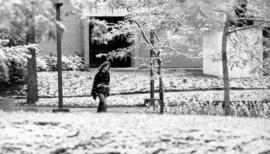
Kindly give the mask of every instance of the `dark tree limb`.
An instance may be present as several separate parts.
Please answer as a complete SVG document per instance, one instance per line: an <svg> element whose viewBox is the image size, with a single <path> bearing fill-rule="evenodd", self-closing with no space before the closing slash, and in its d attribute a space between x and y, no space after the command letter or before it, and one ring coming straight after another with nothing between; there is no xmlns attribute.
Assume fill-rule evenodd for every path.
<svg viewBox="0 0 270 154"><path fill-rule="evenodd" d="M158 42L160 42L160 40L158 35L154 30L154 33L156 37Z"/></svg>
<svg viewBox="0 0 270 154"><path fill-rule="evenodd" d="M263 25L267 23L270 23L270 21L266 22L265 22L254 25L244 27L232 30L233 31L228 31L228 35L229 34L236 32L245 30L258 27Z"/></svg>
<svg viewBox="0 0 270 154"><path fill-rule="evenodd" d="M270 22L270 20L269 19L257 18L253 17L255 18L250 17L252 18L246 17L237 17L239 18L230 19L230 21L244 20L251 20L261 22Z"/></svg>
<svg viewBox="0 0 270 154"><path fill-rule="evenodd" d="M151 44L149 40L147 38L145 34L145 33L141 27L141 25L135 20L133 21L136 23L140 30L142 34L144 39L149 46Z"/></svg>

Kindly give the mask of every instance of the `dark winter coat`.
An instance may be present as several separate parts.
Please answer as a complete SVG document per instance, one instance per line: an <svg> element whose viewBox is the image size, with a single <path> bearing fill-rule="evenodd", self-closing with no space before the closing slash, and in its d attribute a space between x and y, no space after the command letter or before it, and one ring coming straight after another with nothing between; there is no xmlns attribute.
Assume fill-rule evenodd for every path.
<svg viewBox="0 0 270 154"><path fill-rule="evenodd" d="M110 81L110 76L109 72L104 72L100 71L95 75L92 88L91 96L92 95L95 100L96 98L98 93L100 93L104 94L105 97L108 97L110 93L110 89L107 87L102 87L104 86L98 87L96 87L100 84L105 85L109 85Z"/></svg>

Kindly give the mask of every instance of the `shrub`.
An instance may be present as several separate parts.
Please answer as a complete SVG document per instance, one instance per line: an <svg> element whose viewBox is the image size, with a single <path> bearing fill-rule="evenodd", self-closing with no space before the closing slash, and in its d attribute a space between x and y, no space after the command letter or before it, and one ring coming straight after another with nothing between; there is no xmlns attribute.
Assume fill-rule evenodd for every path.
<svg viewBox="0 0 270 154"><path fill-rule="evenodd" d="M64 56L63 54L62 59L62 69L65 71L74 71L76 70L81 71L85 71L87 67L86 66L83 60L80 56L75 55L69 56ZM44 56L38 56L37 59L37 65L38 71L57 71L57 57L53 56L50 56L46 55Z"/></svg>
<svg viewBox="0 0 270 154"><path fill-rule="evenodd" d="M45 58L40 56L38 56L36 57L37 65L37 71L50 71L50 68Z"/></svg>
<svg viewBox="0 0 270 154"><path fill-rule="evenodd" d="M173 99L172 100L165 102L165 113L172 114L179 114L206 115L225 115L224 110L223 101L202 101L190 99L189 101L181 101ZM231 114L232 116L243 117L258 117L269 118L270 116L270 109L269 100L241 100L237 101L231 101ZM153 106L148 106L148 108L143 112L148 113L159 113L159 104L157 104L155 109L154 110Z"/></svg>
<svg viewBox="0 0 270 154"><path fill-rule="evenodd" d="M8 68L8 72L9 78L8 82L15 82L24 81L26 78L27 59L28 58L31 56L28 53L28 47L30 46L24 46L18 45L20 46L10 47L2 47L1 49L3 53L6 57L5 63ZM33 46L32 44L31 46Z"/></svg>
<svg viewBox="0 0 270 154"><path fill-rule="evenodd" d="M1 44L3 45L1 46L8 47L21 46L26 44L25 40L26 42L26 40L19 36L15 35L11 36L2 30L0 34L0 39L5 42L0 43Z"/></svg>
<svg viewBox="0 0 270 154"><path fill-rule="evenodd" d="M35 45L19 45L17 46L13 46L9 47L5 46L0 46L0 82L5 83L9 83L24 82L26 78L27 72L27 63L28 59L31 55L29 54L28 49L30 47L34 47L37 51L36 55L37 65L37 71L57 71L57 58L54 56L43 56L39 55L39 51L37 47L39 46ZM76 55L72 55L74 56L63 56L62 61L62 66L64 71L75 70L83 71L87 68L83 60L80 56Z"/></svg>
<svg viewBox="0 0 270 154"><path fill-rule="evenodd" d="M57 61L56 57L46 55L44 56L38 56L37 59L37 70L40 71L56 71L57 69Z"/></svg>
<svg viewBox="0 0 270 154"><path fill-rule="evenodd" d="M70 67L71 65L72 67L70 68L73 68L73 70L77 70L84 71L87 69L87 66L84 61L81 57L77 55L72 55L74 56L70 56L68 57L71 63Z"/></svg>
<svg viewBox="0 0 270 154"><path fill-rule="evenodd" d="M0 65L0 82L8 82L12 83L16 82L25 81L27 73L27 59L31 56L28 51L28 47L32 47L36 48L37 53L36 61L37 59L37 71L57 71L57 58L54 56L41 56L39 55L39 51L37 47L37 45L27 45L21 46L23 45L17 45L19 46L5 47L0 47L1 54L0 57L1 58ZM73 56L63 56L62 59L62 67L64 71L76 70L81 71L85 71L87 67L86 66L83 60L80 56L76 55L71 55ZM8 69L8 74L3 71L7 71Z"/></svg>

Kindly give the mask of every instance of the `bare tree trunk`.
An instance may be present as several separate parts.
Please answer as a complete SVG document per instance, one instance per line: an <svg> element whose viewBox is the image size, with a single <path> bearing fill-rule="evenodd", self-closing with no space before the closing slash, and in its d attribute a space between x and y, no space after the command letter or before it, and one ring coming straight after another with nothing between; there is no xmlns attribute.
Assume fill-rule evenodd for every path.
<svg viewBox="0 0 270 154"><path fill-rule="evenodd" d="M223 73L224 91L224 105L225 115L227 116L231 114L230 111L231 111L230 106L230 102L229 85L229 75L227 63L227 39L228 33L229 21L227 13L226 15L226 19L223 31L222 42L222 57Z"/></svg>
<svg viewBox="0 0 270 154"><path fill-rule="evenodd" d="M35 52L36 52L35 48L33 48L29 47L28 49L31 55L31 58L28 58L27 69L27 104L34 104L37 100L38 102L38 92L37 75L36 59L36 55Z"/></svg>
<svg viewBox="0 0 270 154"><path fill-rule="evenodd" d="M37 77L37 73L36 54L36 49L31 47L28 48L28 49L31 56L32 57L28 58L27 69L27 104L34 104L37 100L38 102L38 90ZM26 43L29 44L29 43L31 44L35 43L35 27L34 14L34 10L33 13L27 23L29 25L29 29L26 36Z"/></svg>
<svg viewBox="0 0 270 154"><path fill-rule="evenodd" d="M159 57L158 62L158 66L159 82L159 90L160 106L160 114L164 114L164 87L161 73L162 63L162 59L161 61L160 57L161 59L160 54L158 54L158 59Z"/></svg>
<svg viewBox="0 0 270 154"><path fill-rule="evenodd" d="M154 70L154 62L153 64L154 60L153 62L154 52L152 48L150 51L150 101L152 101L153 101L154 97L154 73L153 68ZM153 47L154 45L154 32L152 29L150 32L150 42L152 45ZM151 104L153 102L149 103Z"/></svg>

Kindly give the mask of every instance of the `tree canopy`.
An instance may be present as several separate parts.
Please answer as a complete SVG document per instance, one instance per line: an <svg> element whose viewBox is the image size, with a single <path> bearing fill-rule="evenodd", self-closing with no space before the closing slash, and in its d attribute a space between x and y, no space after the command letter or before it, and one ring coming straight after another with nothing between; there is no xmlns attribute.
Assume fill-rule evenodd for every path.
<svg viewBox="0 0 270 154"><path fill-rule="evenodd" d="M50 38L54 38L56 35L55 30L56 32L56 24L64 31L64 26L59 22L55 21L55 9L53 5L54 0L11 0L13 1L0 0L0 21L1 19L0 28L1 37L0 42L0 64L2 70L7 71L6 67L4 62L6 59L2 50L2 46L6 44L14 44L9 41L14 40L18 40L22 41L18 44L25 44L26 39L26 35L30 33L33 29L35 32L35 36L36 40L40 40Z"/></svg>

